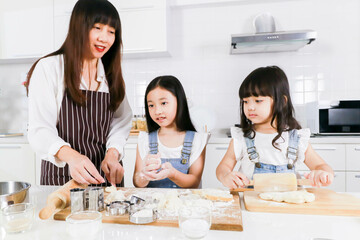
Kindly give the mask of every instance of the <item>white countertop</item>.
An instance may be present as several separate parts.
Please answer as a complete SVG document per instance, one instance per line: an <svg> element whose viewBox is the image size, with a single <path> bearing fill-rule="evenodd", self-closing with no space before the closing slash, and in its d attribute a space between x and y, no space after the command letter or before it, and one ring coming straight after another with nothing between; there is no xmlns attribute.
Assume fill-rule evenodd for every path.
<svg viewBox="0 0 360 240"><path fill-rule="evenodd" d="M241 201L243 224L244 231L240 232L211 230L208 235L204 238L209 240L228 239L260 239L293 240L332 239L336 240L359 239L360 233L360 217L349 217L331 216L309 215L249 212L245 210L243 202ZM30 190L30 201L35 202L36 206L36 220L31 230L25 233L13 234L5 234L4 228L0 230L0 239L7 240L56 240L71 239L67 234L65 230L65 221L41 220L37 217L39 211L45 204L47 195L56 189L56 187L42 187L32 186ZM179 228L167 227L161 227L141 225L128 225L103 223L101 232L95 238L96 240L145 239L151 240L164 239L176 240L181 239L186 239L182 234ZM354 196L360 197L360 193L353 193Z"/></svg>

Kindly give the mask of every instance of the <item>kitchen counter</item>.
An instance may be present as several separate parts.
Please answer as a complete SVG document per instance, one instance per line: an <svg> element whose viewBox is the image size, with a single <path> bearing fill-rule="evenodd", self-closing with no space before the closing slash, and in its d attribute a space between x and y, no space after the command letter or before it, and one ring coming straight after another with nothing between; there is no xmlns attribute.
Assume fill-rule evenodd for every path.
<svg viewBox="0 0 360 240"><path fill-rule="evenodd" d="M360 235L360 217L349 217L310 215L289 214L249 212L244 209L244 203L241 201L244 232L220 231L211 230L204 239L270 239L282 240L280 239L305 240L326 239L347 240L358 239ZM65 230L65 221L41 220L37 217L40 209L45 205L46 197L58 187L46 187L32 186L30 189L30 201L34 202L36 206L36 220L31 230L27 232L18 234L5 234L4 229L0 231L0 239L5 240L56 240L71 239L67 234ZM141 225L130 225L112 224L104 223L102 231L94 238L98 240L145 239L151 240L156 239L166 239L175 240L184 239L179 228L165 227L160 227ZM353 193L354 196L360 197L360 193ZM242 200L242 192L240 196Z"/></svg>

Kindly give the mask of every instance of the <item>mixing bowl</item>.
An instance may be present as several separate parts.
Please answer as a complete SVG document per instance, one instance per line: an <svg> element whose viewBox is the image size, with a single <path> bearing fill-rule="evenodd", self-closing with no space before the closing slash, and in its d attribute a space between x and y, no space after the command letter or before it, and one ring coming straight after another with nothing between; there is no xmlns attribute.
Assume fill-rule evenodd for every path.
<svg viewBox="0 0 360 240"><path fill-rule="evenodd" d="M1 209L9 205L30 201L29 200L28 194L29 195L28 191L31 186L31 184L24 182L9 181L5 182L0 182L0 209Z"/></svg>

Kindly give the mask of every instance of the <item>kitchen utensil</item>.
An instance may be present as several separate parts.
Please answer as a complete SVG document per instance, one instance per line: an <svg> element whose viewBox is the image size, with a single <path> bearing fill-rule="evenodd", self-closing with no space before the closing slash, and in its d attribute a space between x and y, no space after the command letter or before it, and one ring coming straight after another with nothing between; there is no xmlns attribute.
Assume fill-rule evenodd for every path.
<svg viewBox="0 0 360 240"><path fill-rule="evenodd" d="M19 204L15 204L4 207L1 211L2 211L2 224L4 228L7 233L17 233L26 231L31 229L34 218L34 206L30 203L17 203Z"/></svg>
<svg viewBox="0 0 360 240"><path fill-rule="evenodd" d="M69 206L70 204L70 189L77 188L85 188L88 186L81 184L78 183L72 179L64 185L54 192L52 193L48 196L46 205L39 213L39 217L44 220L44 219L48 219L55 211L57 209L63 209Z"/></svg>
<svg viewBox="0 0 360 240"><path fill-rule="evenodd" d="M251 190L247 187L253 185L254 187L254 191L264 192L281 191L296 191L298 185L306 185L311 186L311 181L308 179L297 179L295 173L266 173L262 174L254 174L252 179L246 188L238 188L231 191L246 191Z"/></svg>
<svg viewBox="0 0 360 240"><path fill-rule="evenodd" d="M9 181L5 182L0 182L0 208L2 208L12 204L20 203L24 202L28 202L28 191L31 186L31 184L24 182Z"/></svg>
<svg viewBox="0 0 360 240"><path fill-rule="evenodd" d="M202 238L206 236L210 228L211 224L211 209L206 207L194 206L185 206L180 208L178 214L179 226L183 234L187 237L193 239L197 239Z"/></svg>
<svg viewBox="0 0 360 240"><path fill-rule="evenodd" d="M104 209L104 192L103 188L99 187L92 187L86 189L86 193L87 209L91 211L103 211Z"/></svg>
<svg viewBox="0 0 360 240"><path fill-rule="evenodd" d="M129 203L122 201L112 201L109 207L109 215L112 216L116 216L123 215L129 211L130 205Z"/></svg>
<svg viewBox="0 0 360 240"><path fill-rule="evenodd" d="M80 211L84 211L86 201L85 200L85 189L77 188L73 188L75 189L70 189L71 210L71 213L79 212Z"/></svg>
<svg viewBox="0 0 360 240"><path fill-rule="evenodd" d="M129 221L136 224L147 224L156 221L157 217L157 211L156 209L146 208L140 208L140 207L135 210L131 210L129 214Z"/></svg>
<svg viewBox="0 0 360 240"><path fill-rule="evenodd" d="M351 195L347 194L337 193L331 190L323 188L305 188L309 192L315 194L315 199L313 202L300 204L282 203L278 202L262 200L259 196L259 192L251 191L244 192L244 199L245 207L248 211L261 212L284 213L302 214L321 215L353 216L360 216L360 199Z"/></svg>
<svg viewBox="0 0 360 240"><path fill-rule="evenodd" d="M80 211L82 212L77 212L69 215L66 219L66 230L68 234L72 237L76 239L92 239L97 237L97 235L101 229L102 223L102 215L100 212L94 211Z"/></svg>

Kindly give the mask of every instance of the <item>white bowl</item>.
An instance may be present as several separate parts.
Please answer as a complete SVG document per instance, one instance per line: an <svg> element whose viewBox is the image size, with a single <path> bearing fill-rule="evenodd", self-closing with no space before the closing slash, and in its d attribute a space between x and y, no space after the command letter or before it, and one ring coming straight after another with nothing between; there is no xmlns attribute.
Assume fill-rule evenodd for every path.
<svg viewBox="0 0 360 240"><path fill-rule="evenodd" d="M81 211L69 215L66 219L66 230L69 235L74 238L83 239L91 239L95 238L101 229L102 223L102 215L100 212L94 211Z"/></svg>

